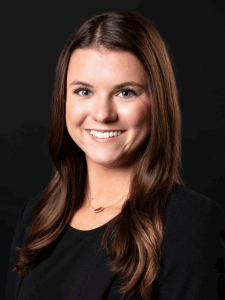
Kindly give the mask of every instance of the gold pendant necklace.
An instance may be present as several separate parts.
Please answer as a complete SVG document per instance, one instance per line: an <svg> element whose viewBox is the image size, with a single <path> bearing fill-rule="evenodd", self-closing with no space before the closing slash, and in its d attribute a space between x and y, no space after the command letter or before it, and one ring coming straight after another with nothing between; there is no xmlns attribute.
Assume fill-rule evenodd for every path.
<svg viewBox="0 0 225 300"><path fill-rule="evenodd" d="M103 211L104 209L117 203L126 197L129 193L128 193L124 195L119 199L115 201L110 202L108 205L97 207L99 208L96 208L92 205L89 197L88 196L90 206L93 208L95 213L98 213ZM93 197L92 199L94 199Z"/></svg>

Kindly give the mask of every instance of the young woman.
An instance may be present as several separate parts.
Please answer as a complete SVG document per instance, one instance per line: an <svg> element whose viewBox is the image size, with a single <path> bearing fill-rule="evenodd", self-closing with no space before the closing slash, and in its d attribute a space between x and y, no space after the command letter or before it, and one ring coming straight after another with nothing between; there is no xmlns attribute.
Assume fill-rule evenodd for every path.
<svg viewBox="0 0 225 300"><path fill-rule="evenodd" d="M115 12L93 17L87 21L70 37L61 54L57 66L52 105L52 115L49 138L49 150L55 169L55 175L44 193L26 203L20 215L11 251L6 298L22 300L32 299L99 299L141 299L180 300L219 299L224 283L224 250L220 235L224 228L223 212L215 202L184 187L179 174L180 158L180 113L174 76L167 50L158 32L147 20L137 14L125 12Z"/></svg>

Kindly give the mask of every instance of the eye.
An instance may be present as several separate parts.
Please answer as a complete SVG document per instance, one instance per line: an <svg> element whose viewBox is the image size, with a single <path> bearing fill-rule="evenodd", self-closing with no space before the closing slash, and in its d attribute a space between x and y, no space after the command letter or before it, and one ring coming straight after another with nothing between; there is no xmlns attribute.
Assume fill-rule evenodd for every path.
<svg viewBox="0 0 225 300"><path fill-rule="evenodd" d="M85 88L81 88L77 90L73 93L77 94L82 97L87 97L91 95L91 91Z"/></svg>
<svg viewBox="0 0 225 300"><path fill-rule="evenodd" d="M118 94L122 97L125 98L129 98L133 96L136 96L136 94L133 90L127 89L123 90Z"/></svg>

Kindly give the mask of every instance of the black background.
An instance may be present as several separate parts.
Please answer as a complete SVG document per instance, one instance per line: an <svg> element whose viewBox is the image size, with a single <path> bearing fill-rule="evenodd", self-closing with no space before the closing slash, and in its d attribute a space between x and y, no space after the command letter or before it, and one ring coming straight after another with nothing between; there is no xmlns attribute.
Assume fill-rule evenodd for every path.
<svg viewBox="0 0 225 300"><path fill-rule="evenodd" d="M225 113L225 13L223 0L217 1L208 0L172 1L165 0L151 1L114 1L110 4L105 1L44 1L9 1L1 4L1 98L0 121L0 205L1 255L2 259L1 268L2 275L0 296L2 300L10 246L19 210L24 201L35 195L46 186L52 176L52 165L48 155L47 146L47 138L50 115L50 103L56 63L59 55L68 37L80 23L92 16L100 13L117 10L125 10L137 12L150 19L159 31L167 44L171 53L177 78L183 121L183 175L186 185L198 192L214 199L225 209L224 193Z"/></svg>

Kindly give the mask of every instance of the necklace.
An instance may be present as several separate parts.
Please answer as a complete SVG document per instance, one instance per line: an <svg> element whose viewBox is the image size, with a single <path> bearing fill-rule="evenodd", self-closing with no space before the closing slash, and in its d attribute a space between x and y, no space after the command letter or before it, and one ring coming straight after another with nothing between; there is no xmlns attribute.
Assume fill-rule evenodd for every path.
<svg viewBox="0 0 225 300"><path fill-rule="evenodd" d="M113 201L108 204L104 206L99 206L101 207L96 208L92 205L89 197L88 197L90 205L94 210L95 213L98 213L103 211L104 209L117 203L126 197L129 193L126 194L122 197L115 201ZM92 199L94 199L93 197Z"/></svg>

